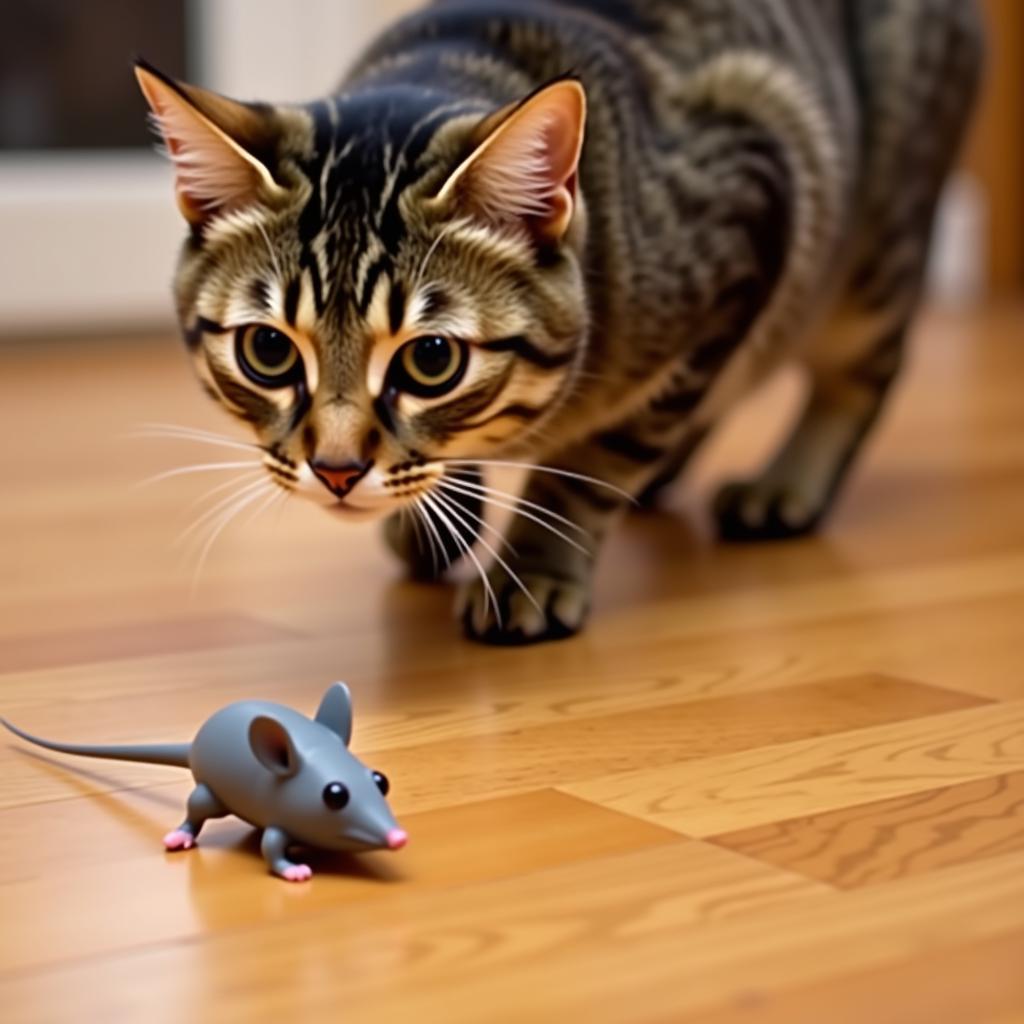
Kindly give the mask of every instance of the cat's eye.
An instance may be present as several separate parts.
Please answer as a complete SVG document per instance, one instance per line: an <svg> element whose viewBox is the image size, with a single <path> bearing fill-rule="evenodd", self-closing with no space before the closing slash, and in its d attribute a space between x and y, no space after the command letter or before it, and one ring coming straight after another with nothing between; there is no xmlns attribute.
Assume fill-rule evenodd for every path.
<svg viewBox="0 0 1024 1024"><path fill-rule="evenodd" d="M291 386L301 380L304 372L301 357L295 344L284 332L267 325L250 325L239 330L236 341L236 358L241 371L254 383L265 388L278 388Z"/></svg>
<svg viewBox="0 0 1024 1024"><path fill-rule="evenodd" d="M389 373L389 383L400 390L418 397L430 398L440 396L455 387L464 374L468 359L467 347L463 342L438 336L423 336L406 343L395 355Z"/></svg>
<svg viewBox="0 0 1024 1024"><path fill-rule="evenodd" d="M390 783L387 777L382 773L378 771L372 771L372 777L374 782L382 795L387 796L390 788Z"/></svg>
<svg viewBox="0 0 1024 1024"><path fill-rule="evenodd" d="M328 808L332 810L339 810L344 808L348 804L350 797L349 789L341 782L331 782L326 785L322 794L323 801Z"/></svg>

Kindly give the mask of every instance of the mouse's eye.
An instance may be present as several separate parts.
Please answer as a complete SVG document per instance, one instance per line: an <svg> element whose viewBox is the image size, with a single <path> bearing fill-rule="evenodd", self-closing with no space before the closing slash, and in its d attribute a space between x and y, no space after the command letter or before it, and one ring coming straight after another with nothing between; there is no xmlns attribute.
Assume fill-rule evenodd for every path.
<svg viewBox="0 0 1024 1024"><path fill-rule="evenodd" d="M389 779L382 773L378 771L372 771L372 777L374 782L377 786L381 793L385 796L388 794L390 787Z"/></svg>
<svg viewBox="0 0 1024 1024"><path fill-rule="evenodd" d="M331 782L326 785L323 791L322 797L326 806L332 810L339 810L345 807L349 803L350 795L348 788L343 784L339 782Z"/></svg>

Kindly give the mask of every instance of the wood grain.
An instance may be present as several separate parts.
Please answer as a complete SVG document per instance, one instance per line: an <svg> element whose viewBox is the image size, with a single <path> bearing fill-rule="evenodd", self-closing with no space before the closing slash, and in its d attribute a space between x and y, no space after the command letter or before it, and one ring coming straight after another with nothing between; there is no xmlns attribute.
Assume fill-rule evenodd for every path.
<svg viewBox="0 0 1024 1024"><path fill-rule="evenodd" d="M487 794L521 792L644 765L664 764L762 744L768 739L779 742L983 704L981 698L878 675L828 680L737 697L725 697L604 714L601 700L562 701L555 721L504 732L477 729L461 714L458 731L470 735L429 743L411 743L419 716L412 719L397 746L371 747L372 734L358 733L365 755L389 775L409 781L394 793L395 806L405 811L468 802ZM59 799L76 790L99 793L171 780L175 772L150 766L87 764L46 756L47 771L40 771L40 757L13 746L7 776L0 780L0 807ZM53 734L62 738L77 733L89 741L134 742L141 737L119 733L127 708L136 704L119 697L116 734L107 734L94 722L83 731L70 719ZM197 702L164 693L150 706L181 707L183 718ZM182 723L176 732L165 725L157 739L181 741L194 729ZM483 760L494 768L483 774L471 767ZM672 688L659 685L653 697L663 699ZM246 697L271 696L252 685ZM38 731L31 719L18 722L31 731ZM312 693L306 702L311 712L316 703ZM644 688L640 688L634 699L643 700ZM56 722L65 716L49 712ZM73 704L68 716L78 715Z"/></svg>
<svg viewBox="0 0 1024 1024"><path fill-rule="evenodd" d="M1019 931L1021 902L1024 898L1024 857L1016 855L844 894L841 913L833 892L798 894L714 920L697 920L675 885L641 896L632 886L635 875L618 869L613 873L630 897L610 910L603 897L591 913L588 901L568 900L573 882L560 876L553 887L539 879L449 895L447 909L431 915L398 899L371 930L359 929L364 920L341 911L283 922L279 911L298 891L264 897L276 919L255 930L213 929L202 943L147 943L132 951L57 965L43 974L33 971L0 979L0 997L8 1007L28 1008L28 1015L13 1020L71 1019L84 994L99 1017L163 1020L183 981L196 1006L215 998L218 1021L274 1022L284 1015L314 1021L334 1013L343 998L346 1019L356 1022L420 1020L468 1024L570 1019L583 1014L595 1022L671 1021L753 993L771 999L823 981L878 969L924 954L934 955ZM642 925L653 907L653 928Z"/></svg>
<svg viewBox="0 0 1024 1024"><path fill-rule="evenodd" d="M408 786L394 794L397 806L420 808L472 799L487 791L503 793L549 785L561 785L613 772L616 777L645 766L662 765L670 772L680 763L723 753L868 727L878 723L912 719L977 705L978 698L882 676L823 681L740 697L726 697L605 716L589 716L578 720L507 732L408 747L386 752L389 770L410 780ZM471 767L482 762L493 766L483 777ZM424 766L446 766L439 771Z"/></svg>
<svg viewBox="0 0 1024 1024"><path fill-rule="evenodd" d="M926 318L910 376L824 534L795 544L737 548L712 543L704 507L720 478L752 472L767 455L798 389L783 376L718 433L661 512L626 519L597 570L593 624L582 637L542 648L497 651L462 642L450 619L451 589L403 583L368 525L344 526L303 502L223 535L193 591L192 566L171 544L215 479L203 474L139 490L139 478L220 454L183 443L125 439L137 422L154 419L232 431L200 395L177 344L131 341L4 348L0 462L0 713L41 734L84 742L182 740L224 702L254 696L312 711L328 682L343 677L356 695L355 750L387 773L410 846L397 854L315 858L312 883L292 888L266 875L248 829L232 819L210 823L193 853L165 856L158 839L179 817L189 781L181 771L31 753L12 737L0 746L0 1019L16 1024L324 1021L471 1024L573 1019L636 1024L823 1024L1019 1024L1024 898L1019 798L1024 767L1024 419L1019 308Z"/></svg>
<svg viewBox="0 0 1024 1024"><path fill-rule="evenodd" d="M1024 930L967 945L924 953L879 970L857 973L795 991L772 996L749 990L731 1006L681 1018L678 1024L790 1024L794 1021L826 1021L830 1024L968 1024L994 1024L1022 1019L1024 1008Z"/></svg>
<svg viewBox="0 0 1024 1024"><path fill-rule="evenodd" d="M767 746L748 751L707 758L662 769L635 770L565 785L564 790L692 835L707 836L928 789L939 783L952 784L991 776L1007 769L1024 769L1024 702L1012 702L838 734L824 741L806 740Z"/></svg>
<svg viewBox="0 0 1024 1024"><path fill-rule="evenodd" d="M1024 117L1024 12L1015 0L984 0L983 6L987 16L989 57L983 93L967 155L968 168L983 188L989 212L987 266L992 293L1019 294L1024 287L1024 195L1020 184L1024 177L1024 141L1018 128Z"/></svg>
<svg viewBox="0 0 1024 1024"><path fill-rule="evenodd" d="M714 837L715 843L749 856L845 888L855 888L922 873L958 863L1024 849L1024 771L869 804L814 815Z"/></svg>
<svg viewBox="0 0 1024 1024"><path fill-rule="evenodd" d="M24 969L75 957L85 947L94 953L130 949L138 939L138 922L133 915L107 913L111 891L126 906L145 907L146 944L179 940L201 934L316 915L332 909L347 921L360 919L353 904L390 899L399 887L404 900L419 890L498 879L584 859L677 842L674 833L551 791L408 816L403 822L414 837L402 858L385 853L349 858L310 853L309 860L319 877L308 887L278 886L267 876L252 831L238 822L212 824L200 837L200 848L184 855L164 854L159 843L164 828L151 824L147 846L129 851L110 839L97 838L98 849L55 877L30 860L3 882L5 916L20 922L19 928L0 931L0 962L7 970ZM171 884L176 896L153 903L147 895ZM209 893L196 905L190 895L198 890ZM362 919L373 919L382 911L370 910ZM66 836L67 828L56 822L55 830Z"/></svg>
<svg viewBox="0 0 1024 1024"><path fill-rule="evenodd" d="M125 623L114 626L64 630L8 637L4 642L3 663L4 671L11 672L70 664L91 663L221 647L233 647L299 638L299 634L243 615L216 615L202 618Z"/></svg>

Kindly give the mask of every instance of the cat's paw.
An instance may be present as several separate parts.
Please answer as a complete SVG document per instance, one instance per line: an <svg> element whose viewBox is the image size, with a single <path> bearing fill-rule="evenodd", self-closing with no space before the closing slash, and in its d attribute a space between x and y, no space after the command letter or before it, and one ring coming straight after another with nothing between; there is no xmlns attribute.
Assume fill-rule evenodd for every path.
<svg viewBox="0 0 1024 1024"><path fill-rule="evenodd" d="M725 484L716 496L713 508L720 538L733 542L749 542L790 539L807 535L815 531L822 517L822 509L795 488L781 481L757 480Z"/></svg>
<svg viewBox="0 0 1024 1024"><path fill-rule="evenodd" d="M567 638L580 630L589 612L590 596L590 583L552 577L542 572L522 572L519 578L532 597L532 601L503 569L494 569L487 575L494 600L481 579L472 580L461 589L456 604L456 612L462 622L466 635L481 642L498 645L523 645Z"/></svg>

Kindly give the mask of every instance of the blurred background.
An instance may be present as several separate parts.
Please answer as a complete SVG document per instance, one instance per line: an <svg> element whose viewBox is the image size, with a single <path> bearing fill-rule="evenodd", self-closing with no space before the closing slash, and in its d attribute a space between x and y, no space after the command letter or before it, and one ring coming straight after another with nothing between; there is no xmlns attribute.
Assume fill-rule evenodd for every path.
<svg viewBox="0 0 1024 1024"><path fill-rule="evenodd" d="M173 324L169 282L183 227L173 203L170 168L155 152L130 64L137 53L168 73L244 99L307 100L330 91L359 50L387 21L416 6L415 0L152 0L141 3L124 0L0 0L0 233L4 267L0 279L0 336L54 335L165 330Z"/></svg>
<svg viewBox="0 0 1024 1024"><path fill-rule="evenodd" d="M362 45L389 20L418 4L411 0L149 0L145 4L111 0L0 0L0 181L0 237L5 259L0 281L0 337L162 331L172 326L168 279L182 231L172 200L170 170L154 152L129 65L136 52L170 73L244 99L305 100L329 90ZM950 187L935 249L932 292L945 303L969 305L1024 289L1024 4L1017 0L986 0L993 54L984 101L961 172Z"/></svg>

